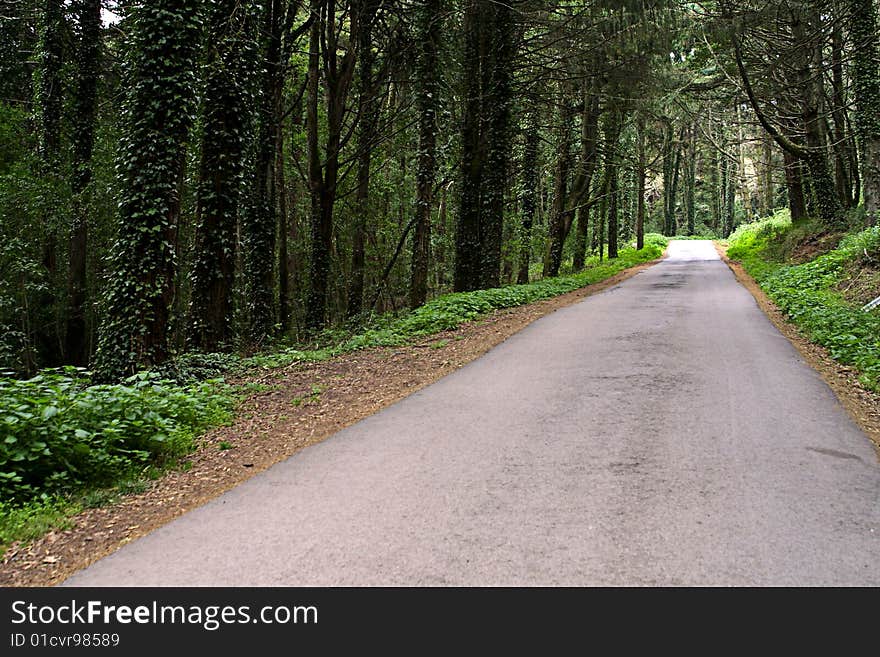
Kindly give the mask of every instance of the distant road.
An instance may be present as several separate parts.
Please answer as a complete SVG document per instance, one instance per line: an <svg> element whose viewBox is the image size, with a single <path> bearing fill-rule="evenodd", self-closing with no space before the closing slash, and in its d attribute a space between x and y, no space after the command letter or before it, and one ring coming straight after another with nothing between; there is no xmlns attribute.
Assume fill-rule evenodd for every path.
<svg viewBox="0 0 880 657"><path fill-rule="evenodd" d="M830 390L767 319L707 241L673 241L666 260L611 289L539 320L478 360L404 400L302 452L73 576L66 584L83 585L880 585L880 467L872 444L848 417Z"/></svg>

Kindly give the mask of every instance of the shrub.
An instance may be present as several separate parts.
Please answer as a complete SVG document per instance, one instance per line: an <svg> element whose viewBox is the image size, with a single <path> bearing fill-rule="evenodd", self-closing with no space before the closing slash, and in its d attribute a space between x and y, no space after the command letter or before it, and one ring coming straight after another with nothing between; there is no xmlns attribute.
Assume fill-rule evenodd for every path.
<svg viewBox="0 0 880 657"><path fill-rule="evenodd" d="M227 421L231 416L233 398L228 389L218 381L207 381L183 387L152 374L142 373L116 385L91 385L87 373L68 367L65 371L46 371L28 380L0 379L0 473L0 497L9 500L24 500L40 494L73 490L89 485L108 485L152 464L162 463L189 451L198 432L209 426Z"/></svg>

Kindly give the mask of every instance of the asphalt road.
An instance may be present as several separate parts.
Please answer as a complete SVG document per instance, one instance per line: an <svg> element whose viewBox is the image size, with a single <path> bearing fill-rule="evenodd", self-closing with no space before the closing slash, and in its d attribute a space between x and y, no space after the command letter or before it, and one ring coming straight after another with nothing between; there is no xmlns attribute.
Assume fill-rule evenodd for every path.
<svg viewBox="0 0 880 657"><path fill-rule="evenodd" d="M880 585L880 465L871 443L846 414L829 389L764 315L707 242L672 242L668 259L611 289L537 321L483 357L433 385L280 464L71 577L69 585Z"/></svg>

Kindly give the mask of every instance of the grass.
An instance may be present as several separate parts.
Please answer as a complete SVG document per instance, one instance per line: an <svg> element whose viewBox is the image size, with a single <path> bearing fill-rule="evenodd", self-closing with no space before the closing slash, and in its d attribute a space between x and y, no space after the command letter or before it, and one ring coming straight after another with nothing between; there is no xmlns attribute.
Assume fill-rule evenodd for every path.
<svg viewBox="0 0 880 657"><path fill-rule="evenodd" d="M880 226L846 235L835 248L803 263L789 263L792 246L809 233L809 228L793 228L785 215L781 213L762 221L740 226L730 238L728 256L740 262L791 321L801 328L811 340L825 347L833 359L858 370L861 383L871 390L880 391L880 311L866 312L857 304L851 303L841 292L841 287L854 272L880 259Z"/></svg>
<svg viewBox="0 0 880 657"><path fill-rule="evenodd" d="M196 437L210 428L231 421L237 394L266 388L252 385L236 391L217 376L283 366L302 361L320 361L365 348L401 345L481 318L495 311L554 297L606 279L627 268L659 258L668 241L660 235L647 235L644 250L623 249L616 260L591 258L582 272L520 285L444 295L409 313L379 317L358 334L334 329L321 335L326 345L316 349L289 348L245 358L232 354L187 354L152 372L145 372L116 385L92 385L88 372L74 368L44 372L26 381L0 377L0 521L0 549L15 540L30 541L43 535L51 528L64 526L67 518L83 509L113 504L123 494L139 491L147 478L173 466L185 470L192 465L181 458L194 449ZM308 394L290 401L295 406L318 403L325 387L315 384ZM225 441L217 445L220 450L232 449L234 445ZM431 346L438 349L449 343L442 339Z"/></svg>
<svg viewBox="0 0 880 657"><path fill-rule="evenodd" d="M26 504L17 504L7 501L0 500L0 550L4 550L13 541L30 541L41 537L53 529L64 529L69 527L69 517L80 511L81 507L72 501L59 496L46 496L32 500Z"/></svg>

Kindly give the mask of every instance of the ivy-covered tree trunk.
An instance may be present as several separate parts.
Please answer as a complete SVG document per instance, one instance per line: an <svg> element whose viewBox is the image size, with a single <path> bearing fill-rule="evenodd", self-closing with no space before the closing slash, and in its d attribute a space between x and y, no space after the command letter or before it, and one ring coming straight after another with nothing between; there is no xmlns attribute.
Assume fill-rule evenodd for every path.
<svg viewBox="0 0 880 657"><path fill-rule="evenodd" d="M280 135L280 120L282 105L285 63L281 60L284 24L287 8L284 0L266 0L263 7L261 34L263 66L257 103L256 141L252 164L253 168L249 187L250 200L242 222L244 257L244 276L247 292L249 335L251 341L258 343L275 332L276 316L276 276L275 268L277 240L277 202L276 177L277 145Z"/></svg>
<svg viewBox="0 0 880 657"><path fill-rule="evenodd" d="M236 258L237 224L239 216L248 130L250 126L252 99L247 76L256 62L254 21L238 0L217 0L211 3L207 16L206 54L203 72L204 85L201 115L201 152L196 194L196 237L192 279L189 336L192 345L206 352L216 351L232 343L233 294Z"/></svg>
<svg viewBox="0 0 880 657"><path fill-rule="evenodd" d="M461 142L461 184L460 201L455 239L454 291L468 291L478 289L480 282L481 242L480 222L482 207L483 174L486 157L486 146L483 130L483 96L485 92L482 69L486 68L491 34L491 4L486 0L472 0L466 5L463 24L464 36L464 82L463 87L465 95Z"/></svg>
<svg viewBox="0 0 880 657"><path fill-rule="evenodd" d="M358 73L357 77L359 116L357 132L358 161L357 168L357 184L354 208L354 228L351 263L351 279L348 294L347 317L355 317L362 312L365 280L365 249L368 218L370 211L369 195L373 146L379 117L379 109L376 97L375 60L373 37L373 28L379 7L377 0L362 0L360 7L358 39Z"/></svg>
<svg viewBox="0 0 880 657"><path fill-rule="evenodd" d="M85 365L88 359L89 349L86 320L87 284L88 213L87 190L92 178L92 156L96 123L97 91L101 65L101 0L80 0L74 5L77 21L77 39L75 56L76 80L73 103L75 110L73 114L71 135L73 212L69 243L65 345L65 358L70 364Z"/></svg>
<svg viewBox="0 0 880 657"><path fill-rule="evenodd" d="M416 308L427 301L431 226L431 212L436 172L437 115L440 87L439 66L439 51L441 36L441 0L423 0L419 6L418 24L420 49L417 66L419 125L419 143L414 235L410 283L410 306Z"/></svg>
<svg viewBox="0 0 880 657"><path fill-rule="evenodd" d="M880 73L877 68L880 57L877 41L877 16L874 0L849 0L849 28L852 45L852 75L856 107L854 117L860 153L860 167L865 211L871 224L880 223Z"/></svg>
<svg viewBox="0 0 880 657"><path fill-rule="evenodd" d="M835 185L838 197L843 207L849 209L858 203L858 196L853 194L853 172L849 169L853 159L849 152L850 140L847 133L847 127L845 87L843 68L844 50L842 29L839 21L834 21L832 29L831 69L832 103L831 116L833 120L833 130L831 144L834 157L834 167Z"/></svg>
<svg viewBox="0 0 880 657"><path fill-rule="evenodd" d="M532 230L537 206L537 196L539 192L538 154L540 143L540 134L537 111L530 111L525 136L526 140L523 158L523 193L521 207L520 247L517 280L520 285L529 282L529 274L531 251Z"/></svg>
<svg viewBox="0 0 880 657"><path fill-rule="evenodd" d="M37 46L33 26L35 0L24 2L20 0L0 0L0 72L0 97L8 103L25 105L31 101L34 94L33 87L33 78L30 60L25 54L33 52Z"/></svg>
<svg viewBox="0 0 880 657"><path fill-rule="evenodd" d="M819 217L824 225L829 228L840 227L844 221L842 205L838 196L828 159L828 147L824 132L824 95L823 80L819 72L823 67L821 43L812 43L816 38L813 34L807 35L807 28L815 32L822 19L815 10L808 15L811 20L808 26L805 20L796 20L793 24L793 35L798 42L805 44L803 56L797 68L797 79L799 87L801 104L801 118L804 126L807 151L803 157L809 171L813 195L818 207Z"/></svg>
<svg viewBox="0 0 880 657"><path fill-rule="evenodd" d="M119 161L120 183L119 226L112 252L112 273L106 288L105 312L95 364L96 372L104 379L118 377L165 361L169 355L168 337L176 271L175 247L180 207L180 187L189 132L193 121L196 59L201 21L198 0L155 0L133 7L131 18L131 72Z"/></svg>
<svg viewBox="0 0 880 657"><path fill-rule="evenodd" d="M491 48L492 55L487 104L487 137L488 145L482 195L483 209L480 224L480 287L484 289L498 287L500 283L502 240L505 199L508 182L507 178L511 140L513 92L513 60L515 52L515 17L512 2L494 3L494 15Z"/></svg>

